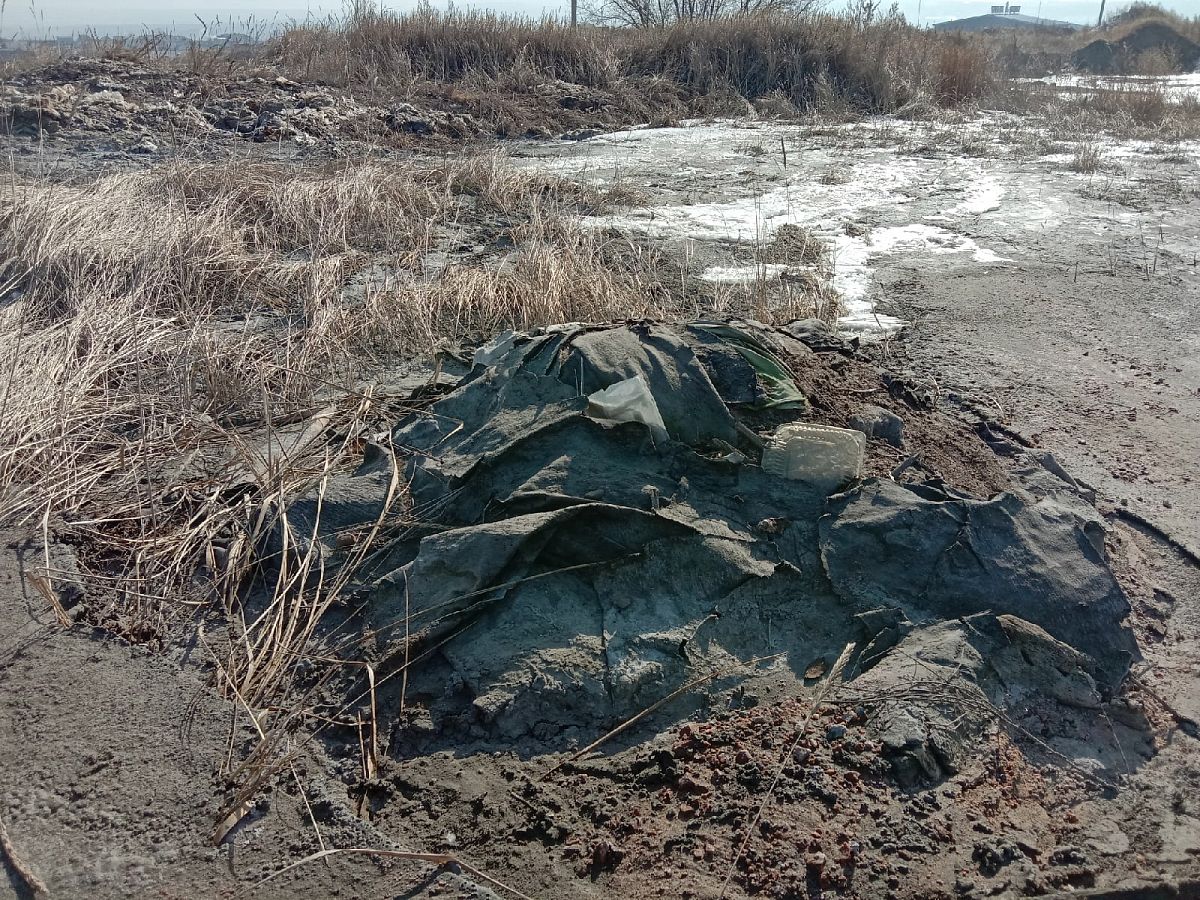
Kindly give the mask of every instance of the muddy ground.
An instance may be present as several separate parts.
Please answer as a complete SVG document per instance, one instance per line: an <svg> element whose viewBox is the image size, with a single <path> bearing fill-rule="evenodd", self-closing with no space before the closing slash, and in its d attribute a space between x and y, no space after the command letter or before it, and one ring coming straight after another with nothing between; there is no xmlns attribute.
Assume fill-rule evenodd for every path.
<svg viewBox="0 0 1200 900"><path fill-rule="evenodd" d="M808 700L747 681L738 704L689 707L686 721L655 720L541 781L562 755L522 753L485 739L411 755L402 736L369 783L356 776L360 748L350 740L299 743L295 762L217 848L210 839L229 786L216 774L252 737L213 690L196 629L183 629L161 652L129 645L83 625L63 630L26 573L43 552L37 535L8 532L0 565L0 809L14 853L59 896L194 896L341 897L487 896L483 878L417 861L349 853L280 870L326 847L448 852L529 897L716 897L799 721L809 721L796 761L773 789L728 896L932 897L1054 895L1069 890L1116 897L1200 896L1200 748L1194 722L1200 719L1200 494L1193 482L1200 444L1198 147L1110 142L1097 172L1073 171L1074 145L995 114L949 123L882 120L845 126L713 122L517 147L522 164L630 187L642 198L633 209L597 223L662 240L715 280L782 294L791 283L763 257L768 235L781 224L803 225L832 247L829 277L848 302L847 326L866 343L862 365L902 373L969 429L985 418L1008 439L1050 450L1068 471L1094 488L1111 529L1106 544L1133 607L1131 622L1143 651L1121 708L1147 716L1150 734L1132 731L1114 708L1082 731L1037 708L1025 709L956 775L942 782L902 787L885 771L856 711L831 705L811 714ZM28 895L9 858L0 895Z"/></svg>

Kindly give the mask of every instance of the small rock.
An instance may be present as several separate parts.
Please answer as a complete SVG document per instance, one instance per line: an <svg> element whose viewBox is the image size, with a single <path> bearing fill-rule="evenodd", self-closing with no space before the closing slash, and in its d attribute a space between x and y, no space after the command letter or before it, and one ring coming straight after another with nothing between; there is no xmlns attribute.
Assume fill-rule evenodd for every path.
<svg viewBox="0 0 1200 900"><path fill-rule="evenodd" d="M849 424L851 428L860 431L869 438L878 438L898 448L904 445L903 428L903 421L893 413L881 407L868 405L850 417Z"/></svg>
<svg viewBox="0 0 1200 900"><path fill-rule="evenodd" d="M845 725L836 724L829 726L826 732L826 739L831 742L840 739L845 736L847 730Z"/></svg>
<svg viewBox="0 0 1200 900"><path fill-rule="evenodd" d="M592 853L593 864L599 869L615 866L625 855L623 850L612 842L606 839L602 839L593 846Z"/></svg>
<svg viewBox="0 0 1200 900"><path fill-rule="evenodd" d="M1088 859L1086 855L1080 848L1068 845L1056 848L1052 853L1049 861L1051 865L1059 866L1062 865L1088 865Z"/></svg>
<svg viewBox="0 0 1200 900"><path fill-rule="evenodd" d="M140 154L154 154L158 152L158 146L148 139L143 139L130 148L129 152Z"/></svg>

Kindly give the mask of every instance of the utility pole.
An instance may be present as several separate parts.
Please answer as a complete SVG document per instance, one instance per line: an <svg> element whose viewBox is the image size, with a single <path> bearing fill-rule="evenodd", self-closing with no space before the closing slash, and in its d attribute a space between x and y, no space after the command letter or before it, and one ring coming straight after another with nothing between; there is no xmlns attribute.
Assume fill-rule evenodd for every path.
<svg viewBox="0 0 1200 900"><path fill-rule="evenodd" d="M1101 0L1100 11L1097 23L1097 28L1103 27L1105 4L1106 0Z"/></svg>
<svg viewBox="0 0 1200 900"><path fill-rule="evenodd" d="M577 27L577 4L578 0L571 0L571 24L572 28Z"/></svg>

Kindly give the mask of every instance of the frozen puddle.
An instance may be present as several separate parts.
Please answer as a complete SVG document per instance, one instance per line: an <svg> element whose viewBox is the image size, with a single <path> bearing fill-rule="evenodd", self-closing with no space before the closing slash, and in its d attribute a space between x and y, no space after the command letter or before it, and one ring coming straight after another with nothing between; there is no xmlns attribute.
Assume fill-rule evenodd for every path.
<svg viewBox="0 0 1200 900"><path fill-rule="evenodd" d="M974 160L963 158L935 159L899 155L890 149L806 146L795 125L719 122L673 128L628 130L550 149L551 155L523 161L525 165L598 184L623 183L652 197L645 206L617 215L592 218L591 224L683 243L706 265L700 278L715 284L745 284L778 279L788 268L777 264L735 265L729 257L758 256L784 224L803 227L831 247L832 283L844 302L843 329L859 332L891 332L904 325L899 319L875 313L877 287L873 270L881 258L901 255L934 258L952 255L979 266L1011 262L955 228L972 225L1005 209L1006 186Z"/></svg>

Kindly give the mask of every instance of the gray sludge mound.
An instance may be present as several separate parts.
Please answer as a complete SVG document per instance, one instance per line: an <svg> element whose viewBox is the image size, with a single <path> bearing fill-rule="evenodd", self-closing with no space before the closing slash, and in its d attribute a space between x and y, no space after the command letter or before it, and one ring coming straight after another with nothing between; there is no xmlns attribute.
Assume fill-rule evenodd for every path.
<svg viewBox="0 0 1200 900"><path fill-rule="evenodd" d="M424 707L429 741L464 736L508 742L534 752L585 743L696 678L718 673L698 694L720 698L752 675L800 690L814 661L831 662L849 641L857 644L842 695L908 697L877 718L876 726L905 778L949 772L988 720L988 705L1037 696L1084 709L1096 707L1118 687L1137 648L1123 621L1129 607L1104 558L1100 519L1074 488L1037 467L1028 485L990 499L972 499L935 487L869 479L832 498L802 482L769 475L757 463L760 442L752 434L810 415L787 371L820 364L813 350L784 330L742 322L731 325L570 327L508 338L476 355L483 362L429 410L401 421L392 433L423 529L384 548L365 587L379 672L394 671L408 653L427 660L410 671L408 701ZM611 421L589 415L589 394L641 375L659 410L667 438L642 421ZM377 458L344 485L358 508L372 485L382 491ZM791 331L824 347L837 340L809 325ZM691 712L683 700L663 709L662 715Z"/></svg>

